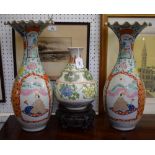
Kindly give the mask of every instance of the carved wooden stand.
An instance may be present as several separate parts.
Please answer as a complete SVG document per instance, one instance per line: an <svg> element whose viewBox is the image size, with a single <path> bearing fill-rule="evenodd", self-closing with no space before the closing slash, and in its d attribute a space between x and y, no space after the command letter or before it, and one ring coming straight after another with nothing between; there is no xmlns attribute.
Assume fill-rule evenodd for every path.
<svg viewBox="0 0 155 155"><path fill-rule="evenodd" d="M78 128L87 129L92 126L95 118L95 111L91 108L93 107L92 104L89 104L85 109L81 110L72 110L66 109L63 105L59 104L59 107L57 111L56 110L56 115L62 128Z"/></svg>

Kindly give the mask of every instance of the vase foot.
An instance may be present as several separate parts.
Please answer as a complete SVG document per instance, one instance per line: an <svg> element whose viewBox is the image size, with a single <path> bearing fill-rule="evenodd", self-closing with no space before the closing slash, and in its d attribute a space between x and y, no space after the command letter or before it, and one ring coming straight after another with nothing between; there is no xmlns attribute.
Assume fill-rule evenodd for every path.
<svg viewBox="0 0 155 155"><path fill-rule="evenodd" d="M79 103L77 104L73 103L75 104L71 103L73 104L65 102L61 102L58 104L62 107L64 107L69 110L74 111L79 111L87 109L87 108L91 103L92 102L83 103Z"/></svg>
<svg viewBox="0 0 155 155"><path fill-rule="evenodd" d="M71 110L76 110L74 111L83 110L87 108L87 106L83 106L81 107L74 108L68 107L66 107L66 109Z"/></svg>
<svg viewBox="0 0 155 155"><path fill-rule="evenodd" d="M41 126L43 127L33 128L33 129L22 127L23 130L29 132L35 132L40 131L46 128L46 126Z"/></svg>
<svg viewBox="0 0 155 155"><path fill-rule="evenodd" d="M121 131L130 131L135 129L135 126L129 127L123 127L111 126L115 129Z"/></svg>

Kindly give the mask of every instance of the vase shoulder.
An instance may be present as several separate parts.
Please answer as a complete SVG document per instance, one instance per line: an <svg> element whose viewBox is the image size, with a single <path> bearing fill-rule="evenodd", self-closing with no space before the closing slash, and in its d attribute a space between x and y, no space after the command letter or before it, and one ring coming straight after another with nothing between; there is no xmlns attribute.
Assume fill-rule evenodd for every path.
<svg viewBox="0 0 155 155"><path fill-rule="evenodd" d="M59 81L64 82L80 82L78 83L82 82L80 83L87 82L94 82L93 76L91 74L88 70L88 69L84 67L82 68L77 68L75 64L68 64L65 68L63 72L62 71L60 78L59 76Z"/></svg>
<svg viewBox="0 0 155 155"><path fill-rule="evenodd" d="M23 62L23 64L18 71L17 78L20 79L30 74L45 75L45 73L43 69L42 65L40 61L40 60L39 58L37 62L37 60L35 61L27 60Z"/></svg>
<svg viewBox="0 0 155 155"><path fill-rule="evenodd" d="M130 74L138 78L139 78L139 74L137 68L136 67L135 60L133 59L120 59L122 60L118 59L116 63L111 72L111 74L117 74L122 72Z"/></svg>

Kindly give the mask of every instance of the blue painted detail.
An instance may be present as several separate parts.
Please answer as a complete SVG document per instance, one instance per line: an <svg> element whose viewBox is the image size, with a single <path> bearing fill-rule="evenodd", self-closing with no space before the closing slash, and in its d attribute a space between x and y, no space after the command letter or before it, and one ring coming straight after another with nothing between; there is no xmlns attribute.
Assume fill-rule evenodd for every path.
<svg viewBox="0 0 155 155"><path fill-rule="evenodd" d="M28 115L31 114L31 110L33 109L33 106L28 106L24 109L24 113Z"/></svg>

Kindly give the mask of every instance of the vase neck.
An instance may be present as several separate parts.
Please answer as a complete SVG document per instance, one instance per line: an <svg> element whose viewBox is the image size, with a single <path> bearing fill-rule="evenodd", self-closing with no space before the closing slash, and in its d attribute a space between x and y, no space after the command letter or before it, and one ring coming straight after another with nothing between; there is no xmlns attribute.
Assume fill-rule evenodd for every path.
<svg viewBox="0 0 155 155"><path fill-rule="evenodd" d="M132 35L128 34L122 34L119 39L119 53L116 64L115 65L112 72L115 73L123 71L124 72L133 73L135 74L134 70L136 67L136 65L133 53L133 47L135 39Z"/></svg>
<svg viewBox="0 0 155 155"><path fill-rule="evenodd" d="M24 55L24 59L31 58L39 58L38 47L38 33L34 31L28 33L26 33L24 37L24 48L25 52Z"/></svg>
<svg viewBox="0 0 155 155"><path fill-rule="evenodd" d="M133 59L133 47L135 39L132 35L128 34L124 34L120 36L119 41L119 45L120 43L119 48L119 54L118 59Z"/></svg>
<svg viewBox="0 0 155 155"><path fill-rule="evenodd" d="M140 24L137 22L133 23L135 24L131 24L127 22L125 22L125 23L121 25L117 22L115 22L115 23L111 25L109 22L108 25L113 31L116 35L118 37L120 46L119 45L120 50L119 48L119 54L118 58L119 60L124 59L133 59L133 48L134 42L137 36L147 25L147 23Z"/></svg>
<svg viewBox="0 0 155 155"><path fill-rule="evenodd" d="M42 75L43 74L45 73L42 65L40 59L38 49L38 33L34 31L33 31L26 33L24 36L24 54L23 58L22 65L26 70L25 69L24 74L29 73L33 73L31 72Z"/></svg>
<svg viewBox="0 0 155 155"><path fill-rule="evenodd" d="M69 64L75 64L76 63L76 59L79 58L81 58L81 53L83 49L84 48L68 48L68 49L70 53L70 59Z"/></svg>

